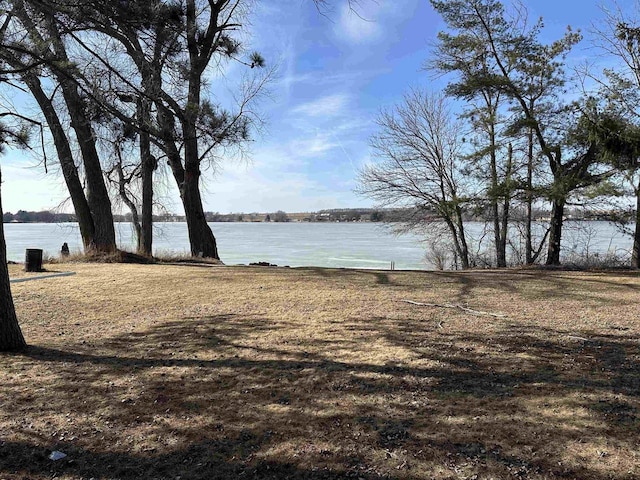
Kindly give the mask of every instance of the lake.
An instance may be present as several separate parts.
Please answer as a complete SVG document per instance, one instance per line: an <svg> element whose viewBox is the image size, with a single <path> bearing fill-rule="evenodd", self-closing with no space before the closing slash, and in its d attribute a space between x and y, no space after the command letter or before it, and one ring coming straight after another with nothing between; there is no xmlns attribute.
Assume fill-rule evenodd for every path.
<svg viewBox="0 0 640 480"><path fill-rule="evenodd" d="M297 223L210 223L216 237L221 258L225 264L243 264L264 261L279 265L389 269L393 260L396 269L434 269L434 264L425 259L426 244L420 236L413 234L397 236L380 223ZM24 261L25 248L40 248L50 255L58 255L63 242L67 242L72 252L83 250L77 225L72 223L56 224L4 224L8 259L14 261ZM631 238L622 234L610 222L567 222L563 242L564 255L584 253L585 249L590 255L612 253L622 256L627 255L632 245ZM153 251L157 254L172 252L188 254L189 246L186 223L156 223ZM470 222L467 227L473 238L474 251L480 251L490 247L490 234L486 234L485 225L479 222ZM116 223L116 230L120 249L135 250L132 228L129 223ZM516 239L513 243L517 250L520 241ZM437 238L440 234L434 230L432 237Z"/></svg>

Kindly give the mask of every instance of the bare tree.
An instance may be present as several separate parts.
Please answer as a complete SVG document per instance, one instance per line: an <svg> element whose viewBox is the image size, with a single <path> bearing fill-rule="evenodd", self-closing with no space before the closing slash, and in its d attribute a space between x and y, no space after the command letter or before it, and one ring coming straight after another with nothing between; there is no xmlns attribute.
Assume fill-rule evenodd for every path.
<svg viewBox="0 0 640 480"><path fill-rule="evenodd" d="M360 173L358 192L377 201L382 206L413 207L415 214L405 223L409 229L421 229L430 222L445 222L457 255L463 268L469 268L469 255L463 219L463 208L470 200L467 194L463 175L460 170L461 148L461 126L453 117L446 99L442 94L434 94L413 90L406 94L402 103L391 110L383 111L377 119L380 132L372 138L371 145L379 162L364 168Z"/></svg>
<svg viewBox="0 0 640 480"><path fill-rule="evenodd" d="M233 111L222 106L215 90L208 83L215 69L222 73L228 61L240 62L253 72L265 62L256 52L247 55L242 45L241 32L252 3L248 0L182 0L175 2L152 1L100 2L93 0L62 0L50 3L51 11L65 11L65 21L76 21L91 33L70 33L70 41L90 55L104 72L104 77L114 78L120 91L100 88L94 90L85 77L80 81L102 107L107 107L108 113L139 130L142 164L151 166L141 176L151 186L151 176L155 163L149 147L152 142L163 152L178 187L185 212L192 254L219 259L215 238L205 218L200 188L202 169L211 162L217 163L229 148L235 148L248 140L258 120L253 107L273 73L271 69L264 75L257 74L240 85ZM125 50L116 60L128 57L135 71L130 75L122 74L119 63L113 63L107 56L115 41ZM142 228L144 233L151 211L143 206L151 204L151 188L143 188ZM113 109L113 105L134 104L139 99L137 111L134 115L126 113L129 107ZM102 44L95 48L98 33L107 36Z"/></svg>
<svg viewBox="0 0 640 480"><path fill-rule="evenodd" d="M6 11L3 26L3 60L15 67L41 64L46 67L40 70L28 69L22 79L31 91L41 108L54 137L60 160L74 205L77 209L85 246L92 250L110 252L116 249L115 233L110 200L105 184L99 155L92 126L92 114L90 106L75 80L79 66L71 59L65 40L66 30L61 28L49 10L43 11L41 3L22 0L12 0L6 4L11 9ZM69 157L69 131L73 131L82 156L86 194L78 189L78 182L75 164ZM70 120L69 128L60 129L60 118L53 107L53 97L59 94L63 97ZM49 95L44 93L42 79L48 72L51 76L53 92ZM9 30L14 34L9 39L5 35ZM86 206L88 208L91 218L87 218Z"/></svg>

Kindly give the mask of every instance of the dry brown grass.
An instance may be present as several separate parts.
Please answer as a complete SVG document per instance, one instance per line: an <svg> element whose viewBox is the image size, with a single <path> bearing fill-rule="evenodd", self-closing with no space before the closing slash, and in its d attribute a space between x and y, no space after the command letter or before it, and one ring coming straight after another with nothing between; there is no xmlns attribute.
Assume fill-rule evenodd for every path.
<svg viewBox="0 0 640 480"><path fill-rule="evenodd" d="M73 264L52 266L55 271L76 270L75 276L13 284L12 289L29 350L21 355L0 355L0 478L125 479L142 478L177 479L331 479L496 479L519 478L640 479L640 277L631 273L502 272L428 273L194 266ZM403 299L435 303L450 302L507 315L505 319L474 316L459 310L422 307L402 303ZM54 463L46 457L51 450L61 450L69 456Z"/></svg>

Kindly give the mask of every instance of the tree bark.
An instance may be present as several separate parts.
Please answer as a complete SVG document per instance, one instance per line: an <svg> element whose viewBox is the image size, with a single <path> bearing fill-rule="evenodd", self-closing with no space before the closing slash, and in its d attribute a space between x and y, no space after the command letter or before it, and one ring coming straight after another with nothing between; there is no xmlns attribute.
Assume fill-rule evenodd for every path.
<svg viewBox="0 0 640 480"><path fill-rule="evenodd" d="M156 161L151 152L150 134L146 130L141 130L139 142L140 148L142 187L141 227L138 248L138 253L148 256L152 256L153 228L153 175L157 166ZM150 102L146 99L140 100L139 114L139 119L142 125L146 125L150 124L150 117L151 113Z"/></svg>
<svg viewBox="0 0 640 480"><path fill-rule="evenodd" d="M635 223L634 240L632 252L631 265L633 269L640 269L640 181L637 187L636 198L636 214Z"/></svg>
<svg viewBox="0 0 640 480"><path fill-rule="evenodd" d="M563 223L565 200L563 199L554 199L553 202L549 241L547 254L546 265L554 265L552 266L560 265L561 238Z"/></svg>
<svg viewBox="0 0 640 480"><path fill-rule="evenodd" d="M459 235L459 239L458 239L460 246L459 252L463 269L467 269L470 267L468 245L467 246L466 236L464 228L464 225L462 209L458 206L456 206L456 218L458 225Z"/></svg>
<svg viewBox="0 0 640 480"><path fill-rule="evenodd" d="M115 231L111 207L111 203L104 180L102 168L96 147L94 134L89 120L86 115L84 103L78 94L76 85L68 79L59 78L66 104L68 108L72 123L72 127L75 131L82 155L86 181L87 199L94 223L94 240L91 247L100 252L112 252L116 250Z"/></svg>
<svg viewBox="0 0 640 480"><path fill-rule="evenodd" d="M456 256L456 270L457 268L457 260L459 257L462 269L467 269L470 267L468 247L464 226L464 223L462 209L457 204L451 214L446 214L441 217L444 221L449 229L452 238Z"/></svg>
<svg viewBox="0 0 640 480"><path fill-rule="evenodd" d="M502 194L501 229L500 234L499 257L502 264L499 264L498 267L507 267L507 261L506 253L507 245L507 239L509 223L511 192L511 179L513 164L513 148L511 143L508 144L508 154L504 180L505 184Z"/></svg>
<svg viewBox="0 0 640 480"><path fill-rule="evenodd" d="M85 250L95 243L94 236L94 224L90 209L79 176L67 135L51 101L43 90L39 79L33 74L23 75L25 83L42 111L52 136L62 172L75 212Z"/></svg>
<svg viewBox="0 0 640 480"><path fill-rule="evenodd" d="M62 172L74 209L85 250L93 243L94 233L94 226L89 207L73 156L68 138L51 100L44 91L39 77L31 71L26 71L21 75L22 79L41 109L51 133ZM3 56L4 60L16 69L25 68L26 64L9 52L5 52Z"/></svg>
<svg viewBox="0 0 640 480"><path fill-rule="evenodd" d="M10 286L10 282L7 265L6 250L3 223L0 221L0 351L4 352L9 351L18 351L25 348L26 344L18 322L12 297ZM0 218L3 212L0 198ZM1 173L0 175L0 184L1 182Z"/></svg>
<svg viewBox="0 0 640 480"><path fill-rule="evenodd" d="M89 245L89 249L110 252L116 250L115 233L111 208L111 204L105 184L101 166L95 143L95 139L90 122L85 110L85 102L79 94L77 86L72 78L73 74L73 62L69 61L64 42L55 20L49 12L44 11L43 19L46 24L47 34L46 38L41 34L35 22L27 11L22 1L15 1L13 11L24 25L36 49L43 49L40 53L46 60L61 88L66 105L71 119L71 125L74 130L82 153L86 183L86 201L91 215L93 226L92 239Z"/></svg>
<svg viewBox="0 0 640 480"><path fill-rule="evenodd" d="M185 174L183 186L181 192L189 234L191 252L193 256L209 258L219 259L216 240L206 220L202 204L199 186L200 171L185 170Z"/></svg>
<svg viewBox="0 0 640 480"><path fill-rule="evenodd" d="M526 244L525 248L526 250L526 264L530 265L534 263L533 240L533 234L532 230L533 216L533 166L534 154L533 150L534 146L533 141L533 130L529 128L528 136L527 167L526 202L526 224L525 228Z"/></svg>
<svg viewBox="0 0 640 480"><path fill-rule="evenodd" d="M61 69L54 69L54 74L59 83L71 120L71 125L75 133L82 154L86 183L86 198L92 215L94 226L94 238L91 247L99 252L112 252L116 250L115 230L110 200L104 179L102 168L96 146L96 140L89 116L87 115L85 102L78 92L78 87L68 71ZM68 57L64 43L54 19L49 17L47 21L49 37L58 62L67 65L71 63Z"/></svg>
<svg viewBox="0 0 640 480"><path fill-rule="evenodd" d="M126 204L130 211L132 218L132 223L136 233L137 245L137 250L139 254L142 250L142 228L139 217L137 208L134 201L129 196L126 189L127 181L126 181L122 165L123 163L119 145L116 149L118 163L114 167L116 171L118 179L119 194L123 202Z"/></svg>
<svg viewBox="0 0 640 480"><path fill-rule="evenodd" d="M200 173L195 125L190 126L183 124L183 131L185 139L185 164L183 181L180 190L188 228L191 251L192 255L201 257L219 259L216 239L206 220L201 198L199 182L200 178Z"/></svg>
<svg viewBox="0 0 640 480"><path fill-rule="evenodd" d="M209 62L209 52L212 46L204 47L214 40L215 34L212 30L203 37L199 37L197 23L197 12L195 0L186 0L186 25L187 49L189 53L190 68L188 80L188 87L187 104L181 122L184 145L184 180L181 192L188 228L192 255L219 259L216 240L205 218L199 186L200 174L200 160L198 141L197 120L200 109L201 99L202 77L204 71ZM210 26L217 25L215 18L223 3L217 5L218 12L211 11Z"/></svg>
<svg viewBox="0 0 640 480"><path fill-rule="evenodd" d="M494 240L496 251L496 264L498 268L506 267L506 243L503 239L500 217L498 194L498 180L496 146L496 142L495 125L492 120L489 131L489 138L491 151L490 156L491 184L491 193L490 197L491 213L493 222Z"/></svg>

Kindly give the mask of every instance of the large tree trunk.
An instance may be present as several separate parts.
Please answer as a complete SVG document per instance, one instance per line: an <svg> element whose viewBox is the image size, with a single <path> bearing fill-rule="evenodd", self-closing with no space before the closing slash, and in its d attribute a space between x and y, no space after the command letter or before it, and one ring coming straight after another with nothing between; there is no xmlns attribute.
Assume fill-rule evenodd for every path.
<svg viewBox="0 0 640 480"><path fill-rule="evenodd" d="M184 169L180 155L175 145L175 141L172 134L173 128L173 118L170 113L162 104L158 104L158 119L162 136L163 149L165 153L174 178L179 189L187 221L190 244L191 255L219 259L216 240L205 218L199 187L200 172L198 162L191 161ZM194 155L193 141L187 141L185 147L185 157L193 159ZM194 154L197 155L197 148Z"/></svg>
<svg viewBox="0 0 640 480"><path fill-rule="evenodd" d="M198 37L196 1L192 0L187 0L186 5L187 46L190 62L187 103L181 123L184 142L184 180L181 191L188 228L192 255L219 259L216 240L205 218L202 202L199 183L201 174L200 169L201 158L199 152L197 123L201 105L202 75L209 62L207 54L202 55L203 39ZM213 40L213 37L206 41Z"/></svg>
<svg viewBox="0 0 640 480"><path fill-rule="evenodd" d="M59 78L62 88L64 98L70 114L72 127L76 133L83 159L87 190L87 201L89 205L94 223L94 242L91 247L100 252L112 252L116 250L115 230L111 207L111 203L105 183L102 168L96 147L94 134L89 120L86 115L84 102L77 92L77 87L69 79Z"/></svg>
<svg viewBox="0 0 640 480"><path fill-rule="evenodd" d="M104 179L102 168L96 146L96 139L92 127L90 118L87 114L85 101L79 94L77 85L64 66L59 70L53 70L59 83L71 120L71 125L75 133L82 155L86 181L87 201L92 215L94 226L94 240L91 247L99 252L112 252L116 250L115 230L110 200ZM47 25L51 43L58 61L66 65L71 63L67 55L66 49L57 25L53 18L47 17Z"/></svg>
<svg viewBox="0 0 640 480"><path fill-rule="evenodd" d="M51 62L50 66L62 90L63 95L82 154L86 181L86 201L88 205L93 223L92 240L88 248L108 252L116 250L115 235L111 206L100 163L90 122L85 110L85 103L78 92L78 87L72 79L74 64L69 60L61 34L54 18L47 11L42 17L46 23L48 36L44 38L21 1L16 1L14 5L14 12L22 22L37 48L42 48L44 57ZM49 45L53 46L53 51L49 50Z"/></svg>
<svg viewBox="0 0 640 480"><path fill-rule="evenodd" d="M140 150L141 166L142 188L142 205L141 212L142 218L138 253L149 256L152 256L153 226L153 175L157 165L156 161L151 152L150 134L143 129L140 133ZM139 114L140 112L140 120L143 125L150 125L150 103L147 99L143 99L140 103Z"/></svg>
<svg viewBox="0 0 640 480"><path fill-rule="evenodd" d="M199 171L192 171L188 169L185 172L185 178L181 194L188 228L191 251L192 255L202 257L219 259L216 240L206 220L202 204L199 186Z"/></svg>
<svg viewBox="0 0 640 480"><path fill-rule="evenodd" d="M565 200L563 199L554 199L553 202L551 217L550 233L547 254L546 265L560 265L560 260L561 240L563 223Z"/></svg>
<svg viewBox="0 0 640 480"><path fill-rule="evenodd" d="M197 145L195 151L193 144L197 144L195 129L193 127L192 140L185 140L185 160L184 179L180 189L183 204L187 223L191 250L192 255L202 257L219 259L216 240L214 235L206 220L201 198L199 182L200 178L199 161L194 161L197 157ZM188 136L185 131L185 138L189 138Z"/></svg>
<svg viewBox="0 0 640 480"><path fill-rule="evenodd" d="M69 142L59 118L51 101L42 89L39 79L35 75L29 74L22 77L42 111L52 136L63 175L74 208L85 250L94 243L94 225L89 207L73 156Z"/></svg>
<svg viewBox="0 0 640 480"><path fill-rule="evenodd" d="M23 349L27 346L18 323L14 305L10 288L10 283L7 265L6 250L3 223L0 221L0 351L18 351ZM0 218L2 215L1 196L0 198ZM1 173L0 175L0 184L1 182Z"/></svg>

